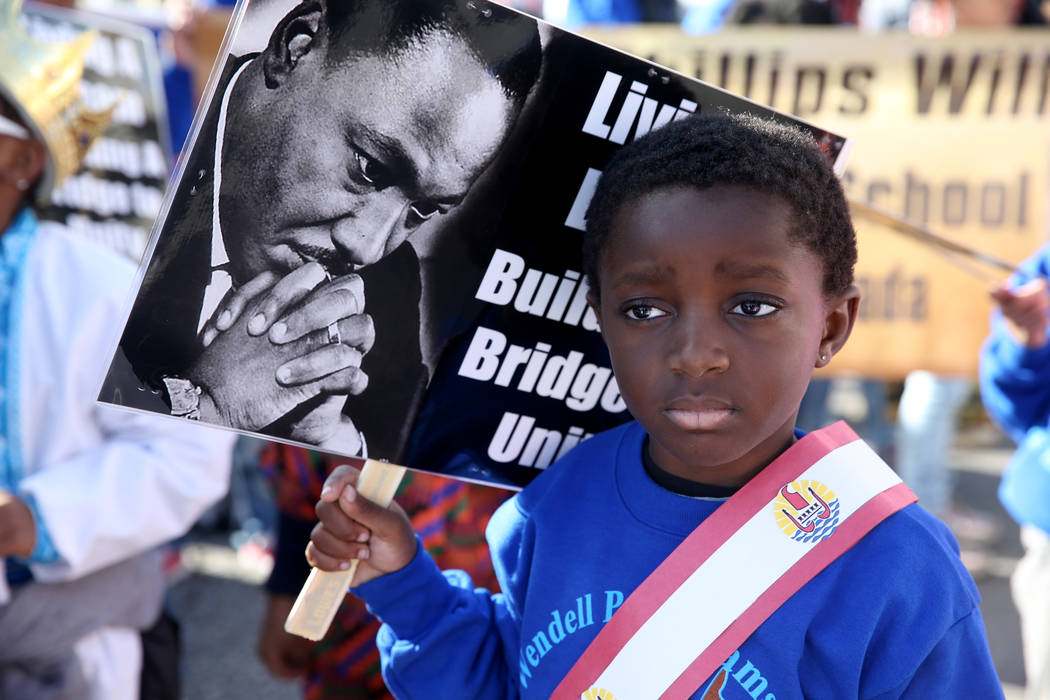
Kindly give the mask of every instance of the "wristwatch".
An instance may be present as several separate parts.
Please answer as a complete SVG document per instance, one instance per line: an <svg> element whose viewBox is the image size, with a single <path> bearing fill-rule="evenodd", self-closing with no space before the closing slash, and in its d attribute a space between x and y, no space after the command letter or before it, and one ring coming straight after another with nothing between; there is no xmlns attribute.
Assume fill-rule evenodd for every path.
<svg viewBox="0 0 1050 700"><path fill-rule="evenodd" d="M171 415L192 420L199 420L201 416L200 411L200 401L201 389L189 380L175 376L164 376L162 380L166 388L171 407Z"/></svg>

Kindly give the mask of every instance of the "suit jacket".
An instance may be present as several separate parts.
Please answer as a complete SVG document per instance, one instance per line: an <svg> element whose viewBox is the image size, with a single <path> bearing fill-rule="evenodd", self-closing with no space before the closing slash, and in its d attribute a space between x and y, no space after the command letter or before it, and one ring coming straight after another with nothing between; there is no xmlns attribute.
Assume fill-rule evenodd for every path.
<svg viewBox="0 0 1050 700"><path fill-rule="evenodd" d="M253 56L229 59L197 136L171 202L101 395L103 400L161 412L169 411L161 378L179 374L197 358L202 348L196 331L206 287L210 278L215 137L220 101L234 72ZM376 330L375 344L361 365L369 377L369 388L361 395L349 397L345 411L367 438L370 456L399 460L414 411L426 385L427 375L421 356L419 340L421 286L418 259L411 246L404 244L380 261L360 271ZM277 438L291 438L279 422L260 431Z"/></svg>

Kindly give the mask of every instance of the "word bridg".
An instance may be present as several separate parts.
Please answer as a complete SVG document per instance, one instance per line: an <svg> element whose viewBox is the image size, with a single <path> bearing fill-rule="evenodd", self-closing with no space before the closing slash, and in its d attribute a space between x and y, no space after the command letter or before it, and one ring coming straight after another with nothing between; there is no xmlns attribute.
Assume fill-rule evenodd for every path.
<svg viewBox="0 0 1050 700"><path fill-rule="evenodd" d="M572 410L582 412L589 411L599 405L610 413L619 413L627 409L611 369L583 361L584 354L574 350L563 356L551 354L552 346L538 341L533 349L509 343L505 334L479 325L458 370L460 376L481 381L491 381L498 386L510 387L517 378L516 390L562 401Z"/></svg>
<svg viewBox="0 0 1050 700"><path fill-rule="evenodd" d="M678 44L633 46L620 41L620 47L660 64L771 107L806 119L815 116L865 117L873 113L880 93L885 95L893 92L891 60L808 60L789 42L780 47L774 38L763 51L741 51L738 45L726 49L684 48ZM901 93L902 103L916 115L959 114L1028 118L1045 116L1050 110L1050 51L1022 44L1015 49L1004 42L1001 46L964 47L916 42L904 68L907 93Z"/></svg>

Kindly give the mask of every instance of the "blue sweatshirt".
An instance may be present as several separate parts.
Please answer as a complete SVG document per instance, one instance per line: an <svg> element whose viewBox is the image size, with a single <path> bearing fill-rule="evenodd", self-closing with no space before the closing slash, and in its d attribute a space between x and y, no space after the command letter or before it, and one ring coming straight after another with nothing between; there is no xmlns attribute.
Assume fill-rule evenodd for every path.
<svg viewBox="0 0 1050 700"><path fill-rule="evenodd" d="M646 474L642 460L644 429L631 422L583 442L502 507L491 520L487 534L502 594L475 589L461 572L440 572L422 549L406 568L352 589L384 623L377 639L389 688L398 698L547 698L619 605L678 544L725 500L684 497L661 488ZM723 664L729 675L721 696L725 700L781 700L809 698L995 698L1003 695L991 662L974 583L958 559L956 543L946 527L913 504L887 519L784 604ZM702 696L711 679L693 696Z"/></svg>
<svg viewBox="0 0 1050 700"><path fill-rule="evenodd" d="M1001 312L997 311L992 316L990 335L982 347L980 367L980 384L982 399L990 416L1020 446L1004 472L999 492L1000 498L1008 512L1020 523L1034 525L1050 533L1050 340L1041 348L1029 349L1019 344L1009 332ZM1020 266L1023 272L1014 282L1022 283L1036 276L1050 277L1050 246L1045 246Z"/></svg>

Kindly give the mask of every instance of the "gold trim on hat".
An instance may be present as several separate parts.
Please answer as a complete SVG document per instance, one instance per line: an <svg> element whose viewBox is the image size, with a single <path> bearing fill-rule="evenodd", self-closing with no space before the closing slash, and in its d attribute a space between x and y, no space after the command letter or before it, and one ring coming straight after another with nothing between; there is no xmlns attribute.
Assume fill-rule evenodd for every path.
<svg viewBox="0 0 1050 700"><path fill-rule="evenodd" d="M81 162L91 144L107 127L116 104L103 112L90 112L79 98L80 83L86 54L96 37L96 31L86 32L69 42L55 43L38 42L27 34L18 18L23 0L0 0L0 93L20 115L30 129L46 146L49 152L49 160L37 189L38 199L46 199L57 184L78 170Z"/></svg>

